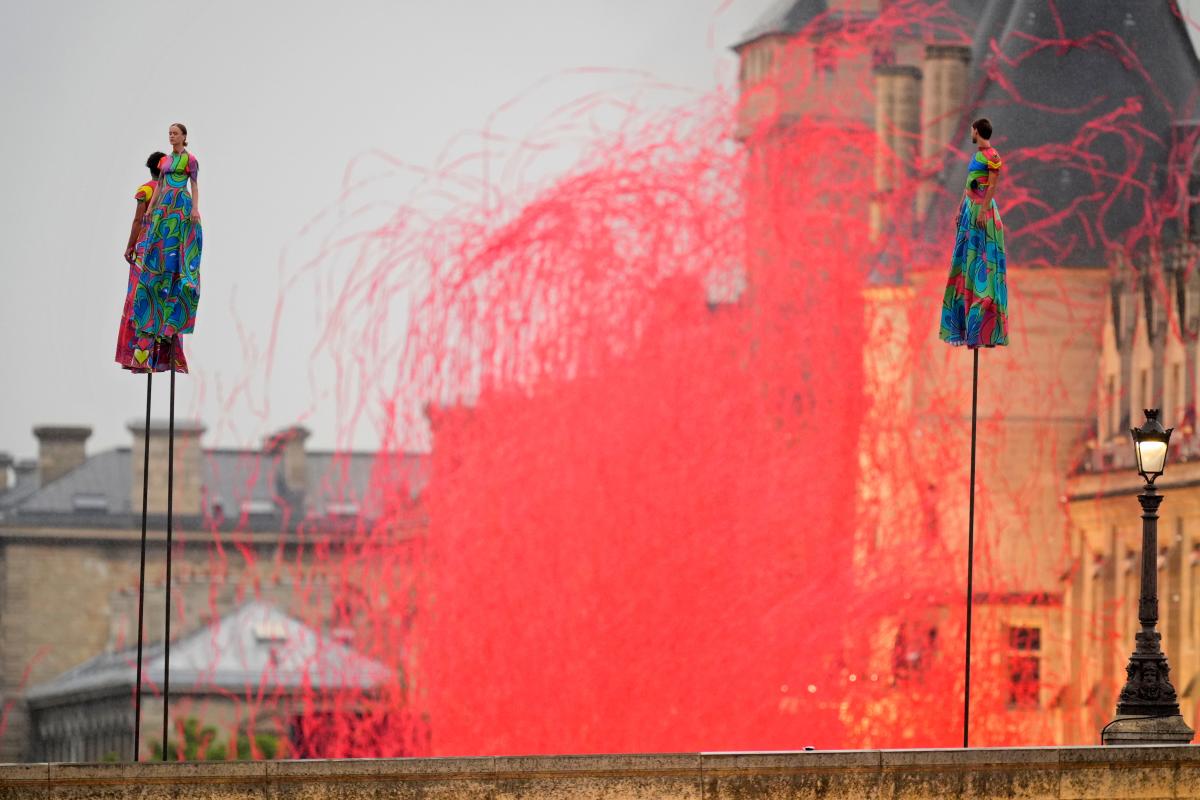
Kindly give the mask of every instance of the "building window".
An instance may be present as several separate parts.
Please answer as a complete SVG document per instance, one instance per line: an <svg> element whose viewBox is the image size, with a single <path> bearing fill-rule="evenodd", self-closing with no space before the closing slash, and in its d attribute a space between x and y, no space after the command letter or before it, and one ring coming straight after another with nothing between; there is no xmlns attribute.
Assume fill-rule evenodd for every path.
<svg viewBox="0 0 1200 800"><path fill-rule="evenodd" d="M756 84L775 73L776 65L776 48L765 44L756 44L743 52L739 73L739 77L743 85L751 85Z"/></svg>
<svg viewBox="0 0 1200 800"><path fill-rule="evenodd" d="M915 624L901 623L894 641L892 661L893 679L895 683L901 683L921 680L925 672L931 668L937 645L937 628L931 625L927 626Z"/></svg>
<svg viewBox="0 0 1200 800"><path fill-rule="evenodd" d="M1009 686L1008 707L1015 709L1031 709L1039 707L1040 680L1040 627L1010 627L1009 632L1009 644L1008 664Z"/></svg>
<svg viewBox="0 0 1200 800"><path fill-rule="evenodd" d="M1146 369L1141 369L1138 374L1137 393L1136 400L1131 410L1131 419L1139 419L1141 410L1148 407L1150 400L1149 371Z"/></svg>
<svg viewBox="0 0 1200 800"><path fill-rule="evenodd" d="M1190 576L1190 584L1193 588L1188 593L1188 601L1186 625L1189 636L1194 637L1193 641L1200 640L1200 626L1197 621L1197 592L1200 588L1200 542L1193 542L1188 561Z"/></svg>
<svg viewBox="0 0 1200 800"><path fill-rule="evenodd" d="M1178 423L1182 404L1180 396L1181 377L1182 365L1177 362L1171 365L1168 378L1169 384L1166 389L1164 400L1163 420L1169 425Z"/></svg>
<svg viewBox="0 0 1200 800"><path fill-rule="evenodd" d="M760 48L756 45L748 48L743 54L741 66L741 79L744 84L752 84L756 82L759 76Z"/></svg>
<svg viewBox="0 0 1200 800"><path fill-rule="evenodd" d="M837 65L837 50L831 45L822 43L814 46L813 53L813 58L814 70L818 78L830 76L836 71Z"/></svg>
<svg viewBox="0 0 1200 800"><path fill-rule="evenodd" d="M1118 412L1116 389L1116 376L1111 374L1107 378L1105 393L1104 417L1105 423L1102 433L1102 438L1106 440L1114 436L1117 432L1118 420L1117 416Z"/></svg>

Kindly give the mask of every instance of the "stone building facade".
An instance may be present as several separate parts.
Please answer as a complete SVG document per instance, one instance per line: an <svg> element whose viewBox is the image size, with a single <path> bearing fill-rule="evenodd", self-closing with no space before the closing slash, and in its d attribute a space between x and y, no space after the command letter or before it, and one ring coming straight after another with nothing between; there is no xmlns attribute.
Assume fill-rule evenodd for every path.
<svg viewBox="0 0 1200 800"><path fill-rule="evenodd" d="M1014 314L1010 347L981 353L978 464L982 504L977 518L976 635L995 645L992 661L1010 664L1012 729L1025 728L1047 743L1089 743L1114 712L1114 698L1136 622L1136 507L1127 432L1133 409L1159 404L1182 429L1177 450L1185 460L1193 449L1197 372L1195 352L1196 258L1185 242L1200 231L1194 113L1200 66L1186 22L1165 3L1046 4L1021 0L945 3L917 24L889 24L887 0L781 0L734 46L742 65L739 133L750 147L761 146L763 125L782 138L797 119L817 120L830 108L848 125L873 127L875 168L868 206L873 234L949 244L949 219L961 196L972 119L991 116L1006 165L998 197L1009 232L1009 291ZM867 409L860 452L859 522L855 557L865 586L871 584L877 545L885 536L914 544L933 535L953 557L955 585L966 571L967 460L971 399L971 357L937 341L937 318L950 255L934 248L933 255L880 266L865 292ZM1195 609L1200 553L1190 502L1168 490L1162 560L1164 637L1189 722L1195 727L1199 634ZM894 454L923 449L933 437L946 443L921 470L888 470ZM1138 70L1087 43L1117 37L1138 59ZM1137 121L1125 138L1093 135L1098 119ZM901 633L894 627L877 633L882 670ZM1191 464L1175 464L1165 487L1189 486ZM849 37L858 36L848 55L837 50ZM776 182L783 177L753 174L750 181ZM1082 85L1106 87L1100 100ZM1067 38L1077 46L1038 47ZM1144 136L1137 154L1125 145Z"/></svg>
<svg viewBox="0 0 1200 800"><path fill-rule="evenodd" d="M1142 526L1136 496L1143 484L1135 466L1129 430L1144 422L1144 408L1159 408L1165 425L1174 429L1166 474L1157 483L1166 498L1160 510L1158 568L1159 630L1185 720L1194 727L1200 718L1200 449L1195 420L1198 381L1197 336L1200 331L1200 275L1196 273L1197 245L1186 241L1156 257L1115 271L1103 331L1103 348L1095 378L1097 389L1093 426L1086 456L1069 479L1070 563L1066 594L1073 714L1072 724L1083 730L1105 720L1121 685L1137 627Z"/></svg>
<svg viewBox="0 0 1200 800"><path fill-rule="evenodd" d="M141 423L130 423L131 446L88 454L88 428L43 426L35 429L40 451L36 462L0 457L0 714L0 763L32 758L36 744L25 693L104 653L118 653L136 641L144 439ZM337 593L337 549L359 523L379 513L371 481L372 471L388 467L391 479L408 485L413 511L394 531L399 541L418 535L424 524L416 498L424 484L427 461L420 455L317 452L305 449L307 430L292 427L267 438L261 449L219 449L202 447L203 425L191 422L176 422L172 594L172 639L190 634L251 599L261 600L320 632L332 624L330 599ZM156 421L150 426L145 624L146 644L161 642L165 626L165 554L167 425Z"/></svg>

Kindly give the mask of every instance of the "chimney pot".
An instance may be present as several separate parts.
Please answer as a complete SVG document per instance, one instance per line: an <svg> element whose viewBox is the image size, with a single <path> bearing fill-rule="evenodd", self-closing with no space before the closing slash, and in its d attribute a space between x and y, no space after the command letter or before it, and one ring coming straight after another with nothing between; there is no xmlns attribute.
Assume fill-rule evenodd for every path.
<svg viewBox="0 0 1200 800"><path fill-rule="evenodd" d="M10 480L10 469L14 465L14 460L10 454L5 452L0 452L0 493L6 492L13 484Z"/></svg>
<svg viewBox="0 0 1200 800"><path fill-rule="evenodd" d="M33 432L39 443L38 464L41 485L45 486L70 472L83 464L86 459L85 445L92 432L92 428L85 426L60 426L45 425L34 427Z"/></svg>
<svg viewBox="0 0 1200 800"><path fill-rule="evenodd" d="M278 458L280 462L277 474L281 476L284 485L276 487L280 495L297 510L302 510L308 481L307 457L304 445L312 432L302 426L296 425L281 430L267 437L264 442L264 450L267 455Z"/></svg>
<svg viewBox="0 0 1200 800"><path fill-rule="evenodd" d="M14 470L16 481L14 489L23 489L36 487L38 483L39 466L37 461L33 459L24 459L14 464Z"/></svg>

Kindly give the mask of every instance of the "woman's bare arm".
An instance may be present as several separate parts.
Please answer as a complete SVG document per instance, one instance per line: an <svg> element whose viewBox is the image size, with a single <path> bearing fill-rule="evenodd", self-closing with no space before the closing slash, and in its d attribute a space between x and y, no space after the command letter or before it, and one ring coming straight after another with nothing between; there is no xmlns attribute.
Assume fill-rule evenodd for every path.
<svg viewBox="0 0 1200 800"><path fill-rule="evenodd" d="M987 192L980 208L980 213L978 217L981 226L986 219L986 215L990 210L998 182L1000 173L998 170L989 170Z"/></svg>
<svg viewBox="0 0 1200 800"><path fill-rule="evenodd" d="M135 213L132 220L130 233L125 254L126 262L133 263L135 248L141 232L143 218L145 214L146 202L139 200L136 206Z"/></svg>
<svg viewBox="0 0 1200 800"><path fill-rule="evenodd" d="M149 219L154 210L158 195L158 186L156 182L152 190L150 198L146 203L143 219L144 223L149 223Z"/></svg>

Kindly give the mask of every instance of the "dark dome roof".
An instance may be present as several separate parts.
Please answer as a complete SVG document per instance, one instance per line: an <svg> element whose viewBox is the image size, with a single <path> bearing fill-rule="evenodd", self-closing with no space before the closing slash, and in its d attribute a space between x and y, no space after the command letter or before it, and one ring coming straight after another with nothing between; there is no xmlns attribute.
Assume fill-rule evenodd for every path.
<svg viewBox="0 0 1200 800"><path fill-rule="evenodd" d="M816 17L827 12L826 0L776 0L755 22L742 36L738 44L734 45L735 50L762 37L775 34L792 35L798 33Z"/></svg>
<svg viewBox="0 0 1200 800"><path fill-rule="evenodd" d="M791 36L800 33L816 19L823 16L835 27L839 22L873 19L877 14L860 9L854 3L838 4L831 10L826 0L775 0L732 47L736 50L764 36L775 35ZM944 0L943 4L933 8L925 18L928 27L916 25L907 30L907 34L935 41L946 41L959 43L965 34L955 30L955 23L966 22L967 28L972 29L982 0Z"/></svg>
<svg viewBox="0 0 1200 800"><path fill-rule="evenodd" d="M1069 0L1052 4L1039 0L992 0L981 15L973 49L971 96L960 129L965 134L959 145L963 153L970 153L969 121L987 115L996 129L992 140L1007 164L1001 191L1001 209L1007 227L1021 234L1012 247L1014 258L1026 264L1042 260L1061 265L1096 265L1104 263L1108 244L1132 245L1144 233L1150 206L1161 190L1169 152L1180 121L1196 118L1200 68L1185 24L1166 2ZM957 203L962 194L966 155L949 159L943 171L944 203ZM932 225L947 215L936 210L929 217Z"/></svg>

